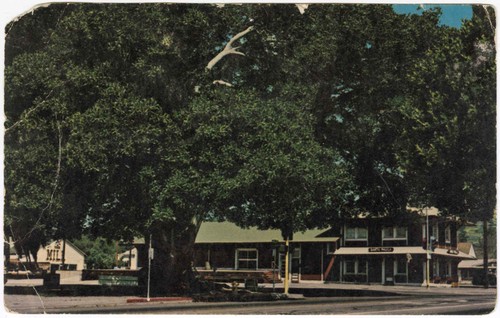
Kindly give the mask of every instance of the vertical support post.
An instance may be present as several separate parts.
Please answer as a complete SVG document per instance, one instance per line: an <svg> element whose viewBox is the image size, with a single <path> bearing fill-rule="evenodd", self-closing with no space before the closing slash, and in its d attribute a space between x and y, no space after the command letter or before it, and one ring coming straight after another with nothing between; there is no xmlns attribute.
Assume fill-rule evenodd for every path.
<svg viewBox="0 0 500 318"><path fill-rule="evenodd" d="M285 243L285 272L284 289L284 293L287 294L288 294L289 286L289 239L287 236Z"/></svg>
<svg viewBox="0 0 500 318"><path fill-rule="evenodd" d="M382 282L380 283L385 284L386 269L385 266L386 262L385 260L385 256L382 256Z"/></svg>
<svg viewBox="0 0 500 318"><path fill-rule="evenodd" d="M115 241L115 253L114 266L117 267L118 267L119 262L118 260L119 256L118 255L119 245L118 241Z"/></svg>
<svg viewBox="0 0 500 318"><path fill-rule="evenodd" d="M299 278L299 282L301 278L302 268L302 245L303 244L299 243L299 270L298 268L299 272L298 271ZM293 259L293 254L292 257Z"/></svg>
<svg viewBox="0 0 500 318"><path fill-rule="evenodd" d="M275 284L276 260L278 254L279 256L278 250L277 252L276 246L273 246L272 253L272 276L272 288L273 294L275 291Z"/></svg>
<svg viewBox="0 0 500 318"><path fill-rule="evenodd" d="M148 272L147 291L147 300L149 303L150 299L150 286L151 270L152 248L152 234L150 234L149 242L148 257Z"/></svg>
<svg viewBox="0 0 500 318"><path fill-rule="evenodd" d="M410 260L407 260L406 267L406 284L410 283L409 282L409 264Z"/></svg>
<svg viewBox="0 0 500 318"><path fill-rule="evenodd" d="M489 281L488 276L489 272L488 263L488 223L486 216L483 222L483 261L484 281L484 288L489 288Z"/></svg>
<svg viewBox="0 0 500 318"><path fill-rule="evenodd" d="M367 267L368 263L368 258L367 258L365 267L366 273L366 284L369 284L369 277L370 271L369 271L370 269L368 265Z"/></svg>
<svg viewBox="0 0 500 318"><path fill-rule="evenodd" d="M324 252L324 248L322 246L321 253L321 281L324 281L324 254L323 256Z"/></svg>
<svg viewBox="0 0 500 318"><path fill-rule="evenodd" d="M131 269L132 269L132 256L133 244L132 246L129 250L129 257L128 268Z"/></svg>

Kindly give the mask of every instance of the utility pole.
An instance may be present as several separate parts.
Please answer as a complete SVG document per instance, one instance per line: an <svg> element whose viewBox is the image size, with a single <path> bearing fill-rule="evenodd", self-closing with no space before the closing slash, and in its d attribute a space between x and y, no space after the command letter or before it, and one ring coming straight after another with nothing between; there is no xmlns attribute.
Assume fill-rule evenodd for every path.
<svg viewBox="0 0 500 318"><path fill-rule="evenodd" d="M429 288L430 286L430 260L431 256L429 250L429 243L430 239L429 232L429 224L428 207L425 208L426 212L426 287Z"/></svg>
<svg viewBox="0 0 500 318"><path fill-rule="evenodd" d="M147 291L147 300L149 303L150 299L150 287L151 269L151 261L153 257L152 240L152 234L150 234L149 242L148 257L148 272Z"/></svg>

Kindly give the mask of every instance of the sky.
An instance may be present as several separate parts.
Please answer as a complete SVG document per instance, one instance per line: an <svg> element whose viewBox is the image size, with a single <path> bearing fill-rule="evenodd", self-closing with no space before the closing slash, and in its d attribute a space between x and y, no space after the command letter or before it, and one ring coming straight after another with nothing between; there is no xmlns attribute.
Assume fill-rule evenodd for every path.
<svg viewBox="0 0 500 318"><path fill-rule="evenodd" d="M462 24L463 19L472 19L472 5L424 5L424 11L433 7L441 7L442 13L440 20L440 24L454 27L459 28ZM419 4L394 4L393 7L395 12L405 14L411 13L416 14L422 14L422 9L419 9Z"/></svg>
<svg viewBox="0 0 500 318"><path fill-rule="evenodd" d="M455 27L460 27L462 18L470 19L472 15L472 8L470 3L474 3L474 0L442 0L442 4L424 4L425 10L434 6L438 6L443 9L443 13L440 23ZM30 12L32 7L44 2L39 0L3 0L0 9L0 23L2 27L15 17L26 11ZM216 1L212 0L171 0L168 2L234 2L247 3L256 2L280 2L285 3L289 2L318 3L383 3L400 2L400 0L370 0L345 0L341 1L327 0L299 0L295 1L277 0L220 0ZM422 11L417 9L419 5L417 1L412 4L394 4L395 11L399 13L412 13L421 14ZM86 0L86 2L156 2L159 0ZM49 2L76 2L79 0L53 0ZM481 2L488 3L493 2L493 0L484 0ZM475 3L478 4L477 0Z"/></svg>

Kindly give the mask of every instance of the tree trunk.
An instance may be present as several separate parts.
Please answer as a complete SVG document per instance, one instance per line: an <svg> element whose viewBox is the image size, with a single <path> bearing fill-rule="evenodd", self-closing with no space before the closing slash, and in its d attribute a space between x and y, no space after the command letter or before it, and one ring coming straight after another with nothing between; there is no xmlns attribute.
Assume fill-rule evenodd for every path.
<svg viewBox="0 0 500 318"><path fill-rule="evenodd" d="M488 269L488 223L486 219L483 222L483 260L484 278L485 276L484 283L484 288L489 288Z"/></svg>
<svg viewBox="0 0 500 318"><path fill-rule="evenodd" d="M159 229L155 229L152 239L152 246L154 250L154 257L151 263L151 295L155 296L170 295L174 294L181 295L187 294L192 290L194 279L192 268L194 242L196 233L195 229L193 229L175 232L179 227L170 226Z"/></svg>

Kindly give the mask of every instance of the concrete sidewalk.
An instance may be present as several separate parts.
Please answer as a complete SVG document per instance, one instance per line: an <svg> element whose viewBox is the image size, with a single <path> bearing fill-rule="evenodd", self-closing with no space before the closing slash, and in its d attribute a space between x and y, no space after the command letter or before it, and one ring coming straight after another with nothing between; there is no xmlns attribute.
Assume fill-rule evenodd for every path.
<svg viewBox="0 0 500 318"><path fill-rule="evenodd" d="M306 290L310 289L315 290L328 290L351 291L372 291L389 293L393 294L410 295L420 295L429 293L443 295L466 294L480 295L488 291L488 293L496 293L496 286L485 289L481 286L466 285L457 287L451 287L451 285L439 284L431 284L429 288L425 286L415 285L403 285L387 286L379 284L371 284L373 285L363 284L335 283L325 283L317 281L302 281L299 283L294 283L290 284L290 292L292 293L299 290ZM283 290L283 283L279 283L275 284L275 290ZM268 289L272 289L273 284L259 284L259 286Z"/></svg>
<svg viewBox="0 0 500 318"><path fill-rule="evenodd" d="M404 285L386 286L379 284L374 284L370 285L364 284L334 283L326 283L319 281L303 281L299 283L290 283L290 291L306 289L331 290L347 290L370 291L375 291L393 293L395 292L405 294L415 294L428 293L430 289L435 293L451 294L464 292L473 294L480 293L485 290L482 286L473 286L469 284L465 285L459 285L459 287L451 287L451 285L439 284L431 284L429 288L418 285ZM4 286L8 287L10 286L31 287L29 286L39 287L43 286L43 279L9 279ZM99 285L98 280L87 280L83 281L78 277L61 277L60 285ZM270 283L259 284L259 287L268 290L272 290L274 284ZM274 286L276 291L283 291L283 283L276 283ZM489 289L496 290L495 285Z"/></svg>
<svg viewBox="0 0 500 318"><path fill-rule="evenodd" d="M20 286L24 287L29 286L43 286L43 279L39 278L33 279L9 279L4 286ZM78 277L69 277L65 278L60 278L60 285L99 285L98 280L87 280L83 281Z"/></svg>

